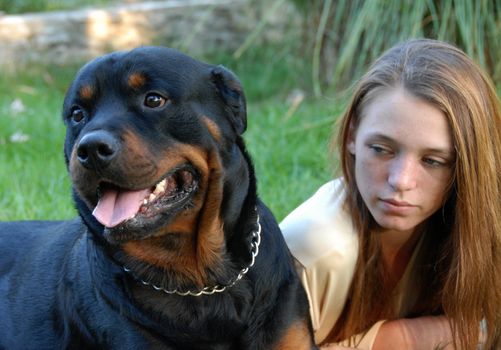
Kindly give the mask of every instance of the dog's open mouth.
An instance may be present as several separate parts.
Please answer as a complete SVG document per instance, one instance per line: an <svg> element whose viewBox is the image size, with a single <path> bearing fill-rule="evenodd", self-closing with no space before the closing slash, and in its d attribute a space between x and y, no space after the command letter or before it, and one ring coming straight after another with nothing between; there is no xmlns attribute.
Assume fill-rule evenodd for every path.
<svg viewBox="0 0 501 350"><path fill-rule="evenodd" d="M140 190L128 190L106 182L101 183L98 190L98 202L93 212L93 214L98 221L107 228L113 228L131 221L145 220L152 219L159 215L164 215L173 214L181 210L189 205L191 199L198 188L198 184L196 172L189 166L183 166L183 167L173 170L154 186Z"/></svg>

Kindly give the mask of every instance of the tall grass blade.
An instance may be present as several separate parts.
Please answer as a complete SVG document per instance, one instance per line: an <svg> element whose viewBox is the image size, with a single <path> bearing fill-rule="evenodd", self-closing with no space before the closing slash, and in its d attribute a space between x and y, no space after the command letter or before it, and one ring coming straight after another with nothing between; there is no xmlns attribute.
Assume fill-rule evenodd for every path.
<svg viewBox="0 0 501 350"><path fill-rule="evenodd" d="M324 35L325 37L326 26L332 4L332 0L325 0L324 2L320 20L316 36L314 49L313 52L313 60L312 64L313 66L312 70L313 78L313 86L314 94L317 98L321 96L321 86L319 78L320 72L320 63L321 49L323 45Z"/></svg>

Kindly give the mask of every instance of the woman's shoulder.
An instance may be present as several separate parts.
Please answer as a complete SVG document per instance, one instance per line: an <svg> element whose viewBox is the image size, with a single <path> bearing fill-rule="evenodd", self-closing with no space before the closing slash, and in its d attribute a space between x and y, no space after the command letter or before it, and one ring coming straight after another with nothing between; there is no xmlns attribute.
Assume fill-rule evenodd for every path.
<svg viewBox="0 0 501 350"><path fill-rule="evenodd" d="M344 208L346 193L344 182L340 179L336 179L325 184L319 188L315 194L290 213L280 224L285 239L294 257L306 268L314 265L325 258L334 256L342 263L344 259L351 263L358 250L358 240L349 214Z"/></svg>

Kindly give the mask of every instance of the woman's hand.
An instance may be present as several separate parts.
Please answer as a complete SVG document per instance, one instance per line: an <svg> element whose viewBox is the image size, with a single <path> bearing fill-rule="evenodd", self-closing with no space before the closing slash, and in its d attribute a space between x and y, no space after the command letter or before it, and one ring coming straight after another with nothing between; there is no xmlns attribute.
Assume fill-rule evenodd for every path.
<svg viewBox="0 0 501 350"><path fill-rule="evenodd" d="M377 334L373 345L372 350L410 349L415 350L432 350L437 349L446 350L450 350L454 349L453 345L451 327L448 319L444 316L425 316L411 319L401 319L386 322L382 325Z"/></svg>

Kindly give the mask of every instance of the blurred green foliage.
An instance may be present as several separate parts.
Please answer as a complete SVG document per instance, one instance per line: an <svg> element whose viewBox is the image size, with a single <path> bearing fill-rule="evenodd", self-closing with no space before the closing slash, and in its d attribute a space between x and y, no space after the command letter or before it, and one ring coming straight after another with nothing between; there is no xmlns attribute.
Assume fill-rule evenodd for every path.
<svg viewBox="0 0 501 350"><path fill-rule="evenodd" d="M0 11L10 14L16 14L30 12L38 12L60 10L75 9L86 6L99 5L106 5L116 3L116 1L104 0L0 0Z"/></svg>
<svg viewBox="0 0 501 350"><path fill-rule="evenodd" d="M447 41L460 47L483 67L491 75L499 87L501 80L501 0L418 0L324 0L320 1L300 0L288 0L295 4L302 14L303 20L303 45L299 52L309 52L312 70L312 83L317 97L325 88L343 89L366 69L368 64L376 59L384 51L400 41L417 37L426 37Z"/></svg>

